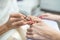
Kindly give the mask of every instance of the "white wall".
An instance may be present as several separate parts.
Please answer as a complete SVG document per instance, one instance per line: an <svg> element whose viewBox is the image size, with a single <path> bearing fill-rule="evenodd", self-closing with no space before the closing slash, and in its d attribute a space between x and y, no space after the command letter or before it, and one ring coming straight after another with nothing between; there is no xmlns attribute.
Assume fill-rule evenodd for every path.
<svg viewBox="0 0 60 40"><path fill-rule="evenodd" d="M56 11L60 11L60 0L41 0L41 8L52 10Z"/></svg>

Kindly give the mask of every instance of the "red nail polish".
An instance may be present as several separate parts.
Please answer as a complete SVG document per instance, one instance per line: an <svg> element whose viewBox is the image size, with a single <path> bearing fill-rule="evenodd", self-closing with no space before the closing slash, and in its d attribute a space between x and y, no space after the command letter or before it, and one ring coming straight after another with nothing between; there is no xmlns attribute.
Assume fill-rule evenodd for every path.
<svg viewBox="0 0 60 40"><path fill-rule="evenodd" d="M43 17L44 16L40 16L38 17L42 19Z"/></svg>
<svg viewBox="0 0 60 40"><path fill-rule="evenodd" d="M34 22L33 21L29 21L29 24L33 24Z"/></svg>

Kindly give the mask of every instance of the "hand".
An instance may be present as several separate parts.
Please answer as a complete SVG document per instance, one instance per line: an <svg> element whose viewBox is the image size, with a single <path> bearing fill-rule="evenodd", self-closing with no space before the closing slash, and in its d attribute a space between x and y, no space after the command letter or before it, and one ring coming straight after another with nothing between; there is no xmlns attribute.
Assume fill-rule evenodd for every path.
<svg viewBox="0 0 60 40"><path fill-rule="evenodd" d="M22 14L18 13L14 13L13 15L12 13L9 19L5 24L0 27L0 35L1 35L9 30L16 28L18 28L23 25L27 24L29 22L25 19L26 17Z"/></svg>
<svg viewBox="0 0 60 40"><path fill-rule="evenodd" d="M56 30L52 28L46 24L44 22L40 20L40 21L39 23L36 23L32 25L32 27L27 30L27 38L32 38L34 40L55 40L56 38L59 39L55 36L57 36L59 32ZM40 19L36 18L38 19L34 21L38 21ZM33 18L33 17L32 16L32 18ZM35 17L34 16L34 18L35 18Z"/></svg>
<svg viewBox="0 0 60 40"><path fill-rule="evenodd" d="M54 20L55 21L59 21L60 17L59 15L49 13L45 13L41 15L40 18L45 19Z"/></svg>
<svg viewBox="0 0 60 40"><path fill-rule="evenodd" d="M58 36L56 36L60 33L56 31L55 30L48 26L39 26L35 24L34 25L34 26L28 29L27 32L27 38L30 38L34 40L54 40L59 39L60 40ZM59 34L59 36L60 36L60 35ZM58 38L57 39L57 37L58 37Z"/></svg>
<svg viewBox="0 0 60 40"><path fill-rule="evenodd" d="M12 13L8 21L5 25L9 27L10 28L17 28L21 26L26 24L27 23L25 19L24 20L25 16L25 15L18 13L14 13L13 15Z"/></svg>

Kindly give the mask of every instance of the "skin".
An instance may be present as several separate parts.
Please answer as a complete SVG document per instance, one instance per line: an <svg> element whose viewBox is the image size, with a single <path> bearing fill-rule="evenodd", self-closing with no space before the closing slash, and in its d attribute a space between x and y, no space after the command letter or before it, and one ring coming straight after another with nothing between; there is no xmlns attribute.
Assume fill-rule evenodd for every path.
<svg viewBox="0 0 60 40"><path fill-rule="evenodd" d="M22 14L20 13L12 13L10 16L9 20L8 21L8 22L1 26L0 27L0 35L1 35L8 31L12 29L17 28L28 23L27 22L24 18L26 17Z"/></svg>
<svg viewBox="0 0 60 40"><path fill-rule="evenodd" d="M60 40L60 31L58 31L53 28L52 28L46 24L39 18L32 16L29 17L34 21L36 22L33 24L32 23L32 27L27 30L27 38L32 38L34 40Z"/></svg>
<svg viewBox="0 0 60 40"><path fill-rule="evenodd" d="M42 16L42 19L47 19L60 22L60 15L48 13L44 13L40 16Z"/></svg>

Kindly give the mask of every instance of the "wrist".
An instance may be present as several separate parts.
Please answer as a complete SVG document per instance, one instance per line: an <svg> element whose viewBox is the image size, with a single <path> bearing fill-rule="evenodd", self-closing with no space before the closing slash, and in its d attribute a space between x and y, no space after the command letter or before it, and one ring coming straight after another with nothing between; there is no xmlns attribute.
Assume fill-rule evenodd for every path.
<svg viewBox="0 0 60 40"><path fill-rule="evenodd" d="M2 25L5 26L7 30L11 30L12 29L11 26L10 26L7 24Z"/></svg>
<svg viewBox="0 0 60 40"><path fill-rule="evenodd" d="M1 26L0 29L0 35L1 35L10 30L12 29L5 24Z"/></svg>

